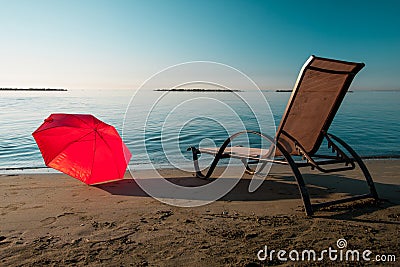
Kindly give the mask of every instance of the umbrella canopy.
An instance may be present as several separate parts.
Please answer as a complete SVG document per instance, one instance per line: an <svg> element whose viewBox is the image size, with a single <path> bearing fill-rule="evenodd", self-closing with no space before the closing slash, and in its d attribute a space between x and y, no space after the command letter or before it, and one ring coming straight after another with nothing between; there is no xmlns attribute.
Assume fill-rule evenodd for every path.
<svg viewBox="0 0 400 267"><path fill-rule="evenodd" d="M80 180L87 184L93 184L122 179L131 156L130 152L122 140L115 128L103 122L91 115L77 114L51 114L37 130L32 134L41 152L46 165Z"/></svg>

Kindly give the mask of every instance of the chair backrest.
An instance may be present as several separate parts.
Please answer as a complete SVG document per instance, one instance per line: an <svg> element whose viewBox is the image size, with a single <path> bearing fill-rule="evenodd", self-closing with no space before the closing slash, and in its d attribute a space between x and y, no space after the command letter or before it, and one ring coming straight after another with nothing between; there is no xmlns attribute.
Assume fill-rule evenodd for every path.
<svg viewBox="0 0 400 267"><path fill-rule="evenodd" d="M364 63L356 63L311 56L306 62L302 68L277 131L276 138L286 149L291 155L299 155L295 148L295 140L304 148L307 153L311 155L315 153L319 148L323 139L323 132L327 131L348 89L355 75L364 67Z"/></svg>

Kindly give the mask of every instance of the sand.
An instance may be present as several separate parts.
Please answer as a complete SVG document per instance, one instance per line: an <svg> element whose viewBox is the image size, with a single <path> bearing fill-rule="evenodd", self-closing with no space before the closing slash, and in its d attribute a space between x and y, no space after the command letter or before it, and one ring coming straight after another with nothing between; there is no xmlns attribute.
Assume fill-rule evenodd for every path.
<svg viewBox="0 0 400 267"><path fill-rule="evenodd" d="M170 206L152 198L142 191L128 173L125 180L99 186L88 186L63 174L4 174L0 176L0 266L38 265L147 266L229 266L298 265L317 265L322 263L303 261L297 262L280 260L275 257L262 261L257 258L257 253L267 246L269 250L299 250L310 249L321 251L330 247L337 248L336 241L343 237L347 242L347 249L372 250L372 260L377 254L396 255L397 261L384 264L394 266L400 262L400 196L400 160L371 160L366 162L375 181L381 201L363 200L328 208L318 212L312 217L307 217L304 212L297 188L289 168L285 166L273 166L268 178L255 193L247 193L249 176L245 175L236 187L222 199L204 206L188 208ZM359 171L325 175L305 169L305 181L309 185L313 201L323 201L366 192L367 188ZM190 173L173 170L162 170L163 175L172 178L176 183L193 186L204 183ZM346 260L333 262L326 256L323 264L347 265ZM351 262L356 265L366 264L375 265L376 261ZM146 175L139 172L134 175Z"/></svg>

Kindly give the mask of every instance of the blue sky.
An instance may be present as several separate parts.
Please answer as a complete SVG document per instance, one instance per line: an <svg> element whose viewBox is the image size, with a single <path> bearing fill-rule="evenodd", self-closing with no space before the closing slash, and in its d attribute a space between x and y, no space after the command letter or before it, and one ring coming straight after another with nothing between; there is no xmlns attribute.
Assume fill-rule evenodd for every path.
<svg viewBox="0 0 400 267"><path fill-rule="evenodd" d="M154 0L144 1L58 0L12 1L0 0L0 60L0 87L52 87L92 89L101 88L136 88L150 76L166 67L183 62L198 60L217 61L234 67L249 75L262 89L292 88L300 68L306 59L312 54L340 59L365 62L367 67L359 74L354 83L354 89L400 89L400 78L398 65L400 61L400 1L258 1L200 1Z"/></svg>

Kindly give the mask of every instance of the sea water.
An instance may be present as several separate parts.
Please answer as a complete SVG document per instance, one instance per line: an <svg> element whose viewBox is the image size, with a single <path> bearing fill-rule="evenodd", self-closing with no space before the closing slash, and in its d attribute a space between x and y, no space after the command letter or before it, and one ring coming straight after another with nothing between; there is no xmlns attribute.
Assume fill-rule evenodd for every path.
<svg viewBox="0 0 400 267"><path fill-rule="evenodd" d="M259 105L259 92L243 89L242 93L250 103L250 107L230 92L168 92L169 96L155 106L150 115L137 106L134 114L139 119L146 118L145 152L135 149L130 165L136 168L147 168L152 164L157 167L171 167L169 160L176 161L182 160L181 155L185 155L183 160L189 161L191 154L185 150L188 146L197 145L205 140L215 146L221 145L230 132L244 127L250 130L261 130L252 116L252 106ZM51 113L71 113L92 114L101 120L115 127L119 133L123 134L125 113L136 90L70 90L64 92L0 91L0 169L32 167L44 167L42 156L31 134L36 130ZM359 90L347 94L329 130L347 142L362 156L400 156L400 150L400 91L363 91ZM262 91L268 102L276 125L278 125L290 96L289 92ZM178 115L175 111L178 103L197 98L219 99L232 108L232 112L222 112L220 105L190 105L190 111L181 106ZM184 128L179 128L183 120L201 113L205 110L212 114L212 122L205 120L193 123ZM122 140L131 148L142 141L140 137L126 130ZM149 95L142 100L157 98L166 93L149 90L144 95ZM130 114L127 124L133 128L135 122ZM275 129L269 126L267 134L273 135ZM265 108L266 119L269 115L269 110ZM164 127L166 118L168 118L168 127ZM175 115L168 116L171 112Z"/></svg>

